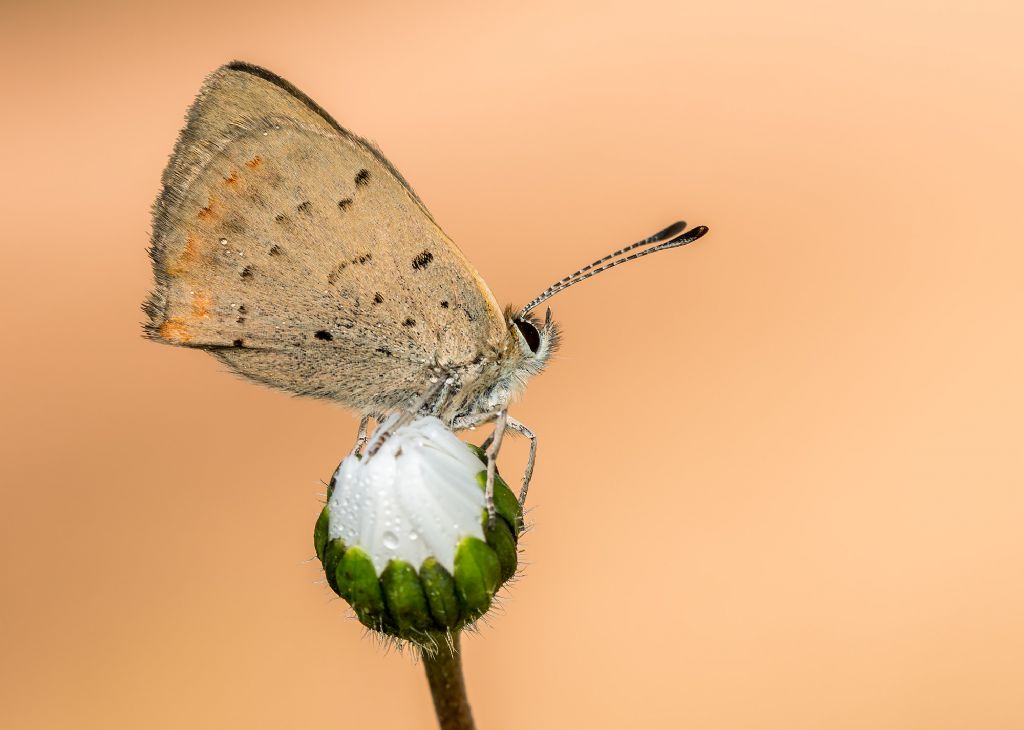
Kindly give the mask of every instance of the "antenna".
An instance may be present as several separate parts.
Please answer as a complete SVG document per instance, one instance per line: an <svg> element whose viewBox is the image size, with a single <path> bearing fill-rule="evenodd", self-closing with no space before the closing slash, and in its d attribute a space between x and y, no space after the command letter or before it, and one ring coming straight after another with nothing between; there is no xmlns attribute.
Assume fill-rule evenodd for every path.
<svg viewBox="0 0 1024 730"><path fill-rule="evenodd" d="M678 221L649 237L619 249L566 276L554 283L546 289L520 311L519 317L523 316L538 305L558 293L593 276L624 263L637 259L649 254L686 245L702 237L709 229L705 226L698 226L679 235L686 227L685 221ZM645 246L651 247L627 256L622 255Z"/></svg>

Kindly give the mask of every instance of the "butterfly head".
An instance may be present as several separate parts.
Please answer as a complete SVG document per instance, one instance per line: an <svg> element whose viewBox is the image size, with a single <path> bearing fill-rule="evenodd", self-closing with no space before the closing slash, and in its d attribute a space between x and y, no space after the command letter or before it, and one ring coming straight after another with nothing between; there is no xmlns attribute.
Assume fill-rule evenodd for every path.
<svg viewBox="0 0 1024 730"><path fill-rule="evenodd" d="M550 309L547 309L543 322L529 313L523 314L510 307L506 314L510 336L513 341L518 343L520 358L518 369L524 371L524 375L529 376L541 371L552 354L557 350L560 335L558 325L553 322Z"/></svg>

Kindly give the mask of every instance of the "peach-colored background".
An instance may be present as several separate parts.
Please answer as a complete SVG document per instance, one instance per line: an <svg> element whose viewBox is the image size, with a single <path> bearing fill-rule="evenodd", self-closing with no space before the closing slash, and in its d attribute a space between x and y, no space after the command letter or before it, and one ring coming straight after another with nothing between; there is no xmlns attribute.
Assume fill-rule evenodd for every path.
<svg viewBox="0 0 1024 730"><path fill-rule="evenodd" d="M349 412L267 391L225 374L212 357L142 341L138 306L149 286L148 209L184 111L206 73L235 56L265 65L298 84L353 130L377 140L505 301L523 302L565 271L682 216L713 229L700 244L605 275L551 302L566 331L566 348L513 412L541 435L525 576L510 592L501 615L464 644L472 702L481 728L1007 729L1024 727L1024 378L1021 188L1024 61L1020 2L869 2L517 3L505 11L469 3L249 2L4 4L0 21L5 103L1 117L3 389L0 646L0 726L7 728L433 728L421 667L368 641L319 579L310 539L324 480L351 443L355 422ZM502 463L512 473L525 451L515 442Z"/></svg>

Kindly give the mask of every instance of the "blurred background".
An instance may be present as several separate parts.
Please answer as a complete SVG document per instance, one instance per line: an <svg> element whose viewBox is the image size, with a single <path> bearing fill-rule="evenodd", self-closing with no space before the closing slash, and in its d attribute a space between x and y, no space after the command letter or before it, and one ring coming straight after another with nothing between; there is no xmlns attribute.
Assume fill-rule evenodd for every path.
<svg viewBox="0 0 1024 730"><path fill-rule="evenodd" d="M142 341L139 305L149 288L148 212L184 113L207 72L238 57L288 77L345 125L379 144L505 302L521 303L575 267L682 217L712 229L699 244L602 275L550 302L566 333L562 353L512 411L541 438L523 575L487 627L464 642L470 696L481 728L1024 728L1024 515L1021 174L1024 157L1020 2L871 2L833 6L812 2L521 2L504 9L472 3L3 3L0 28L6 104L0 116L3 310L0 723L5 728L435 727L421 666L372 642L321 580L310 539L327 478L352 443L356 421L349 411L268 391L229 375L211 356ZM502 469L514 474L526 452L524 442L509 443Z"/></svg>

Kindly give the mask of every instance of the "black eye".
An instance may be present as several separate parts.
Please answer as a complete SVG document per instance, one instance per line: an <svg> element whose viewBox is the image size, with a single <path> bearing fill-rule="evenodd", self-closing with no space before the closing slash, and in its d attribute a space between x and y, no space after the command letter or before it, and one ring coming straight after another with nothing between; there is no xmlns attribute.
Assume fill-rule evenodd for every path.
<svg viewBox="0 0 1024 730"><path fill-rule="evenodd" d="M526 341L531 350L535 355L538 351L540 346L540 335L536 327L531 322L520 320L513 320Z"/></svg>

